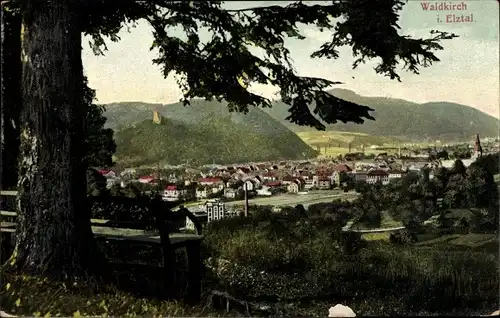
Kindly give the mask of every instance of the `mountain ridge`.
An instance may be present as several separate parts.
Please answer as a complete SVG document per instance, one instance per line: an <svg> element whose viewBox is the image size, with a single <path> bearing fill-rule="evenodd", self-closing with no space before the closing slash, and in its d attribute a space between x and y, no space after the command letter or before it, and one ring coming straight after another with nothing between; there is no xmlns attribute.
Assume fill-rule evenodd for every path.
<svg viewBox="0 0 500 318"><path fill-rule="evenodd" d="M190 106L184 106L180 103L166 105L128 102L119 104L105 105L106 126L114 129L117 148L116 156L119 161L137 165L161 162L175 164L190 162L202 164L215 162L220 163L296 159L301 159L315 157L317 153L293 132L276 120L258 108L251 108L247 114L229 112L224 103L193 100ZM157 111L163 117L161 125L153 124L153 111Z"/></svg>
<svg viewBox="0 0 500 318"><path fill-rule="evenodd" d="M420 104L402 99L396 99L385 97L370 97L360 95L350 90L342 89L334 89L329 91L336 97L375 109L370 114L375 117L375 121L367 120L362 124L346 123L339 123L327 126L326 130L332 130L364 133L374 135L397 137L412 140L437 139L449 140L458 139L468 139L477 133L486 136L497 136L500 121L496 118L470 106L447 102L429 102ZM282 123L293 131L297 132L312 131L314 128L294 125L284 120L288 114L288 106L278 101L273 107L264 109L269 115Z"/></svg>

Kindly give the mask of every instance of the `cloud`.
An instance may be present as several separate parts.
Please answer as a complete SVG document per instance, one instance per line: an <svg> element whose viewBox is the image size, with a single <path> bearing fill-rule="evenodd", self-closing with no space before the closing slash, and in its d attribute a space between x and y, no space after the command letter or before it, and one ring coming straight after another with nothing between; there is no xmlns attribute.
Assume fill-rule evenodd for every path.
<svg viewBox="0 0 500 318"><path fill-rule="evenodd" d="M331 41L332 37L332 33L328 30L326 30L322 32L317 29L318 28L314 28L306 27L302 32L303 35L310 39L318 41L324 43L324 42Z"/></svg>

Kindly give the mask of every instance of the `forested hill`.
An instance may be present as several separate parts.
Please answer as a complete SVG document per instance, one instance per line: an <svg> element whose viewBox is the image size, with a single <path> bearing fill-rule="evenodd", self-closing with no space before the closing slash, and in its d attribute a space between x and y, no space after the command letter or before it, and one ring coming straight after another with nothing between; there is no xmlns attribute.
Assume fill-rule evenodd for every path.
<svg viewBox="0 0 500 318"><path fill-rule="evenodd" d="M373 135L393 136L416 140L429 138L434 139L468 139L478 133L482 136L497 136L499 120L472 107L449 102L435 102L419 104L405 100L379 97L371 97L361 96L352 91L343 89L335 89L329 92L342 99L371 107L376 111L370 112L376 121L367 120L364 124L343 123L327 126L327 130L333 130L357 132ZM306 131L312 128L297 126L284 120L288 115L288 106L279 102L272 108L268 108L264 110L268 114L294 131Z"/></svg>
<svg viewBox="0 0 500 318"><path fill-rule="evenodd" d="M117 143L117 151L116 155L119 162L136 165L157 163L157 162L173 164L188 163L225 163L290 159L300 159L314 157L317 153L306 144L294 133L260 109L252 108L248 114L230 113L225 104L221 103L196 100L189 106L184 106L180 103L165 105L159 105L143 103L120 103L106 105L107 126L115 129L115 139ZM158 111L163 117L161 125L153 124L152 119L154 110Z"/></svg>

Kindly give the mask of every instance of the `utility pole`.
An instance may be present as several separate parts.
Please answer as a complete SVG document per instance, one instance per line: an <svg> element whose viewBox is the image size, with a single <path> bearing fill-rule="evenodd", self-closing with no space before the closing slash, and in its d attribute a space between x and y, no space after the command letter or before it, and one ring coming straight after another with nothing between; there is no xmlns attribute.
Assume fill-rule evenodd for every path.
<svg viewBox="0 0 500 318"><path fill-rule="evenodd" d="M162 195L161 183L160 172L160 167L159 163L157 163L156 170L156 177L157 187L158 195Z"/></svg>
<svg viewBox="0 0 500 318"><path fill-rule="evenodd" d="M247 217L248 217L248 193L247 184L245 180L244 187L244 195L245 199L244 216Z"/></svg>

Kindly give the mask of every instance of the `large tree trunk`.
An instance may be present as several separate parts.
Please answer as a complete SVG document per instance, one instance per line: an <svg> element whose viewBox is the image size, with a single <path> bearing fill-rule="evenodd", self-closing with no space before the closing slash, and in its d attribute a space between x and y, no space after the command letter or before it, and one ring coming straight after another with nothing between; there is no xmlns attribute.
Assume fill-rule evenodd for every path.
<svg viewBox="0 0 500 318"><path fill-rule="evenodd" d="M0 111L1 133L1 142L0 146L1 152L1 166L0 181L2 186L2 190L10 190L16 187L17 183L18 171L17 162L19 151L19 119L21 107L21 93L20 86L21 64L20 54L21 44L21 20L20 15L14 15L12 11L6 10L3 5L1 8L1 20L2 26L1 43L0 47L1 53L1 70L0 75L2 80L1 91Z"/></svg>
<svg viewBox="0 0 500 318"><path fill-rule="evenodd" d="M78 0L29 0L23 17L22 42L22 86L21 143L19 169L19 214L15 249L10 262L15 270L25 273L38 274L68 279L95 274L100 265L96 257L96 246L91 232L89 212L86 208L86 170L82 148L85 111L82 92L83 74L81 55L81 36L78 13Z"/></svg>

